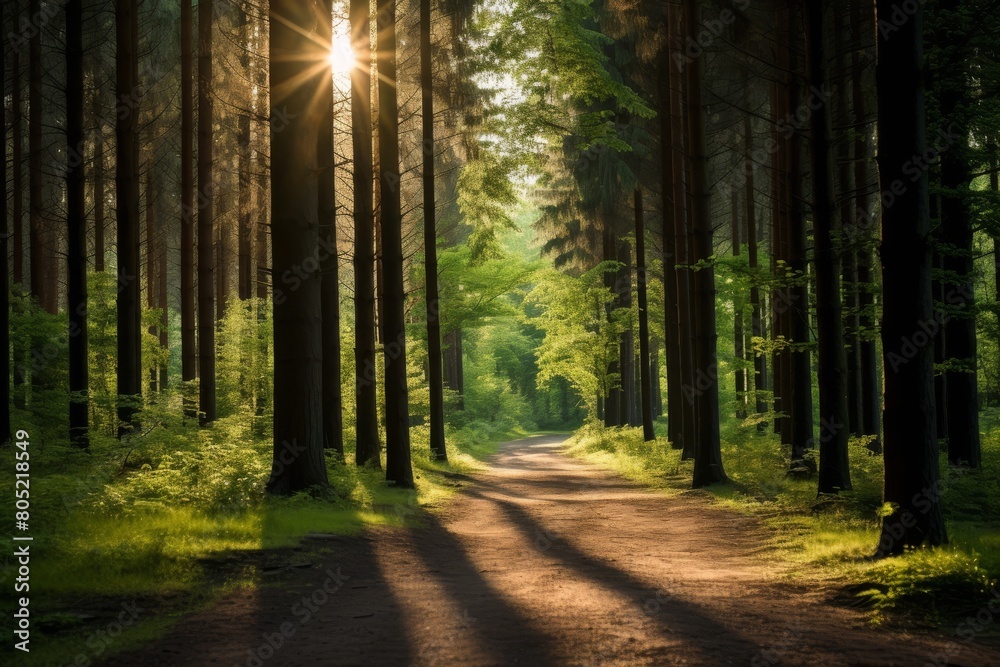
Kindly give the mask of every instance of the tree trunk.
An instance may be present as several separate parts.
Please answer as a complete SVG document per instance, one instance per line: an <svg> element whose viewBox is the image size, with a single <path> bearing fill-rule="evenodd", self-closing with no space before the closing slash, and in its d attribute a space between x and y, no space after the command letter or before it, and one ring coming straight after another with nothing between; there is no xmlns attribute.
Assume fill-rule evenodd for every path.
<svg viewBox="0 0 1000 667"><path fill-rule="evenodd" d="M791 353L782 343L788 340L788 313L793 303L790 288L785 284L780 262L786 261L788 257L787 230L788 209L785 194L788 182L785 164L788 154L779 140L780 136L777 123L783 118L787 118L787 112L784 107L788 97L781 95L780 85L776 82L771 85L771 114L775 121L770 134L775 147L771 154L771 275L775 277L777 283L771 293L771 339L775 344L771 365L774 375L774 432L781 436L782 445L791 445L791 398L788 394L788 371L791 366ZM778 67L788 70L787 51L780 51ZM782 34L778 41L787 44L788 35ZM779 25L785 26L788 22L779 20Z"/></svg>
<svg viewBox="0 0 1000 667"><path fill-rule="evenodd" d="M609 387L604 403L604 423L606 427L622 426L624 375L622 371L621 348L623 344L619 340L619 354L617 359L612 358L608 370L609 375L618 375L618 384ZM604 215L602 222L602 257L605 262L618 261L617 238L608 215ZM617 279L618 271L605 271L604 276L604 286L610 290L615 299L605 305L605 315L610 322L612 311L621 305L620 300L620 292Z"/></svg>
<svg viewBox="0 0 1000 667"><path fill-rule="evenodd" d="M708 183L705 126L705 110L702 103L702 63L699 57L686 65L689 138L689 153L691 161L692 224L696 241L694 260L708 263L697 271L695 279L697 300L694 309L698 323L698 376L703 380L698 386L698 437L695 448L693 487L698 488L727 480L722 463L720 440L718 378L714 269L710 261L714 251L711 217L711 199ZM701 29L700 6L698 0L685 0L687 37L696 42Z"/></svg>
<svg viewBox="0 0 1000 667"><path fill-rule="evenodd" d="M744 121L746 175L745 178L748 257L749 266L752 272L758 267L758 246L756 216L756 198L753 169L752 126L748 115ZM755 409L759 415L767 410L763 395L767 388L767 374L766 355L754 353L754 382L753 382ZM751 321L752 335L757 338L762 338L765 334L763 322L760 291L755 278L751 285L749 296L752 310ZM765 424L760 424L757 430L763 430Z"/></svg>
<svg viewBox="0 0 1000 667"><path fill-rule="evenodd" d="M367 0L350 0L350 21L354 50L360 62L351 71L351 102L353 145L354 225L355 329L356 395L357 414L356 429L356 461L358 465L370 465L380 468L380 444L378 428L375 353L375 274L372 151L370 46L370 8Z"/></svg>
<svg viewBox="0 0 1000 667"><path fill-rule="evenodd" d="M67 279L69 330L68 334L70 407L69 412L69 430L70 442L80 448L89 448L88 353L87 320L87 242L84 162L82 158L84 147L84 116L83 17L82 0L69 0L66 6L66 92L67 116L66 129L67 151L66 201L67 213ZM8 345L3 346L3 357L7 356ZM4 267L4 283L7 274Z"/></svg>
<svg viewBox="0 0 1000 667"><path fill-rule="evenodd" d="M648 371L651 383L651 393L652 417L654 421L660 417L663 413L663 401L660 382L659 367L660 341L655 335L651 335L650 340L650 347Z"/></svg>
<svg viewBox="0 0 1000 667"><path fill-rule="evenodd" d="M212 172L213 162L212 32L213 22L213 0L199 0L198 11L198 194L197 246L198 298L198 326L199 408L200 423L204 426L216 420L215 333L215 242L213 214L214 185Z"/></svg>
<svg viewBox="0 0 1000 667"><path fill-rule="evenodd" d="M647 273L645 247L645 229L642 190L637 187L634 194L636 249L636 265L639 332L639 363L642 425L644 440L651 441L655 439L653 423L652 388L650 343L647 304Z"/></svg>
<svg viewBox="0 0 1000 667"><path fill-rule="evenodd" d="M847 394L847 366L844 345L840 279L841 265L836 240L840 233L838 212L834 206L832 156L830 147L831 123L827 105L819 104L813 111L810 124L813 192L813 208L816 279L816 299L821 429L819 479L818 489L821 494L852 489L848 457L848 442L849 436ZM811 90L824 90L827 82L828 47L824 29L824 11L821 3L806 3L806 29Z"/></svg>
<svg viewBox="0 0 1000 667"><path fill-rule="evenodd" d="M435 185L435 143L434 138L433 79L431 52L431 0L420 0L419 28L420 32L420 78L422 105L421 111L423 166L423 194L425 285L425 296L427 319L429 400L430 404L429 426L430 430L430 450L434 460L447 461L444 425L443 371L438 280L436 208Z"/></svg>
<svg viewBox="0 0 1000 667"><path fill-rule="evenodd" d="M251 120L249 112L241 112L238 117L238 134L237 138L238 158L238 203L237 244L238 264L237 273L238 298L242 301L250 300L253 295L252 244L253 233L251 219L252 210L251 197ZM242 5L238 6L239 20L244 40L248 39L249 35L246 8ZM244 48L240 60L243 69L252 81L252 74L250 67L249 49ZM252 99L246 100L252 107Z"/></svg>
<svg viewBox="0 0 1000 667"><path fill-rule="evenodd" d="M42 200L44 175L42 165L42 80L41 29L35 29L29 40L29 215L30 277L31 293L45 311L55 315L57 311L57 294L51 294L54 283L50 278L56 274L52 261L51 234L45 219ZM29 7L30 17L40 16L41 11L41 0L31 0Z"/></svg>
<svg viewBox="0 0 1000 667"><path fill-rule="evenodd" d="M115 0L116 39L116 98L118 102L116 117L116 175L117 265L118 290L117 313L117 343L118 363L117 378L119 438L138 427L134 420L141 398L141 333L140 329L141 303L139 272L139 191L137 155L138 133L138 110L135 105L137 84L135 75L137 67L137 0Z"/></svg>
<svg viewBox="0 0 1000 667"><path fill-rule="evenodd" d="M340 461L344 459L341 375L339 265L336 218L336 190L333 82L331 69L323 68L318 84L317 95L322 109L318 129L317 157L320 170L319 177L318 220L321 252L321 283L322 351L323 356L322 375L323 448L334 452ZM324 49L332 48L332 0L324 0L322 16L318 29Z"/></svg>
<svg viewBox="0 0 1000 667"><path fill-rule="evenodd" d="M877 555L901 554L906 547L925 543L937 545L948 541L941 509L934 401L933 350L928 346L919 346L909 360L900 357L900 342L935 317L931 295L930 230L927 177L925 171L914 184L904 170L913 155L923 155L926 148L921 38L923 9L918 7L915 14L891 34L878 33L877 85L880 92L878 104L879 167L882 191L887 191L899 182L908 184L895 199L893 206L883 208L882 232L883 310L882 336L885 367L884 456L885 467L884 502L894 504L892 512L884 517ZM877 0L877 20L891 22L896 0Z"/></svg>
<svg viewBox="0 0 1000 667"><path fill-rule="evenodd" d="M680 338L677 255L676 239L678 222L676 215L674 157L676 149L672 125L672 92L669 82L664 82L660 88L660 129L661 191L662 203L661 224L664 297L664 340L667 392L668 439L673 449L683 449L684 398L682 374L682 350ZM671 50L668 43L661 66L673 71L670 59Z"/></svg>
<svg viewBox="0 0 1000 667"><path fill-rule="evenodd" d="M157 293L156 264L158 253L156 249L155 231L156 221L154 189L155 153L150 140L145 167L145 199L146 243L146 307L151 310L157 307ZM151 394L157 392L158 368L151 365L149 369L149 389ZM158 336L156 326L149 326L148 333L153 336ZM150 133L149 140L153 138Z"/></svg>
<svg viewBox="0 0 1000 667"><path fill-rule="evenodd" d="M745 368L741 364L746 361L745 340L745 335L743 323L743 311L734 298L734 345L735 377L736 417L740 420L746 419L747 415L746 409L747 375ZM741 250L741 237L740 230L738 189L734 186L731 191L731 216L732 252L734 257L739 257Z"/></svg>
<svg viewBox="0 0 1000 667"><path fill-rule="evenodd" d="M252 251L251 200L251 165L250 138L250 115L245 113L239 116L239 127L238 146L239 152L238 161L238 298L244 301L253 297Z"/></svg>
<svg viewBox="0 0 1000 667"><path fill-rule="evenodd" d="M224 319L229 291L229 255L227 247L227 226L225 217L220 217L215 227L215 242L214 246L216 274L214 283L215 290L216 326Z"/></svg>
<svg viewBox="0 0 1000 667"><path fill-rule="evenodd" d="M386 426L386 479L397 486L407 488L413 487L409 429L409 412L406 359L404 262L402 243L402 222L399 159L399 126L397 96L396 31L396 0L379 0L378 18L379 151L380 155L382 252L384 285L383 329L384 333Z"/></svg>
<svg viewBox="0 0 1000 667"><path fill-rule="evenodd" d="M680 445L683 461L693 457L698 436L698 428L695 399L695 327L694 312L691 305L693 280L691 268L686 268L691 264L692 252L690 245L687 193L688 185L686 152L687 142L686 126L682 101L685 87L685 78L680 68L667 63L668 78L670 91L673 189L673 214L675 229L675 251L678 262L686 267L677 272L677 288L681 381L679 386L684 399L681 403L681 420L682 435ZM669 42L673 54L681 55L684 36L682 28L683 11L671 3L667 3L667 13Z"/></svg>
<svg viewBox="0 0 1000 667"><path fill-rule="evenodd" d="M270 41L271 118L282 112L287 123L281 131L271 131L272 196L271 201L273 275L283 275L315 252L319 239L317 214L319 166L317 160L318 127L321 115L310 111L318 80L310 61L322 57L312 40L319 41L314 6L290 0L271 0ZM285 495L328 484L323 446L321 281L306 278L293 289L275 291L273 303L274 333L274 431L272 471L266 487L270 493Z"/></svg>
<svg viewBox="0 0 1000 667"><path fill-rule="evenodd" d="M21 81L20 49L14 49L11 60L12 74L12 108L13 112L12 125L12 183L13 187L12 198L13 230L12 229L13 277L14 284L23 287L24 283L23 274L23 154L23 136L22 121L23 115ZM13 20L15 24L20 18L20 4L17 4ZM17 380L15 375L15 385Z"/></svg>
<svg viewBox="0 0 1000 667"><path fill-rule="evenodd" d="M165 236L158 245L159 250L158 255L158 305L161 310L159 329L159 342L162 349L169 352L169 342L168 338L169 324L168 301L168 246ZM162 392L168 387L168 363L164 362L160 365L158 386Z"/></svg>
<svg viewBox="0 0 1000 667"><path fill-rule="evenodd" d="M194 101L192 79L192 36L193 14L191 0L181 0L181 149L180 170L181 192L180 261L181 341L182 381L189 384L197 378L195 294L195 240L194 217L195 208L193 174ZM197 403L188 393L190 387L185 387L185 417L192 418L197 414Z"/></svg>
<svg viewBox="0 0 1000 667"><path fill-rule="evenodd" d="M105 271L105 256L106 252L105 229L106 224L105 201L105 153L103 123L99 101L100 97L99 89L95 86L93 97L93 112L97 126L94 133L93 188L94 228L94 250L95 254L94 267L95 271L100 272Z"/></svg>
<svg viewBox="0 0 1000 667"><path fill-rule="evenodd" d="M618 421L620 425L639 426L635 413L636 402L636 378L634 334L631 325L621 335L619 351L619 366L621 374L621 398ZM630 244L624 238L617 238L617 259L619 263L619 269L616 273L615 283L618 294L618 307L632 310L632 261Z"/></svg>
<svg viewBox="0 0 1000 667"><path fill-rule="evenodd" d="M877 453L881 452L881 432L882 386L879 377L880 364L874 333L877 326L873 312L875 306L873 288L871 241L871 229L865 229L859 236L859 244L857 252L859 327L866 333L859 341L861 365L862 412L861 417L863 434L876 437L868 446L870 450ZM869 146L869 124L866 117L864 95L861 77L857 74L853 79L852 101L854 121L857 125L855 145L855 205L854 210L858 221L870 219L873 214L867 188L870 181L869 156L875 153ZM867 5L863 0L857 0L858 25L864 25L863 8ZM853 71L861 72L860 59L856 53L852 59Z"/></svg>
<svg viewBox="0 0 1000 667"><path fill-rule="evenodd" d="M941 219L942 241L948 246L943 256L948 285L945 300L951 316L946 323L947 391L949 421L948 458L951 464L978 468L981 464L981 445L979 427L979 403L977 373L977 349L974 290L974 227L968 191L972 180L968 142L969 118L968 108L972 102L967 80L971 54L967 39L965 8L956 0L941 0L939 13L944 29L949 36L942 76L937 77L942 118L948 123L948 134L958 138L941 155Z"/></svg>
<svg viewBox="0 0 1000 667"><path fill-rule="evenodd" d="M7 174L7 145L5 124L5 131L1 157L0 174L5 190L2 205L3 228L0 232L0 388L3 396L12 397L10 380L11 372L10 307L10 287L8 253L8 201L6 196ZM0 408L0 445L11 441L11 401L7 400ZM3 53L6 60L8 44L6 16L9 11L5 5L0 18L0 28L3 32ZM5 72L0 71L0 99L6 100L6 79ZM71 8L79 7L79 0L74 0L67 6L67 12ZM21 110L14 108L15 115ZM17 80L16 74L14 80L16 86Z"/></svg>

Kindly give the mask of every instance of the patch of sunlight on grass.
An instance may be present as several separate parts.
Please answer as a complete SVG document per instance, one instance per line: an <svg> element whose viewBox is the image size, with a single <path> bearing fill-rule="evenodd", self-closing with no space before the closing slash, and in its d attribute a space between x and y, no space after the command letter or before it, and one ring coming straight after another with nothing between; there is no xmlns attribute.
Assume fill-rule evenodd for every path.
<svg viewBox="0 0 1000 667"><path fill-rule="evenodd" d="M227 516L208 516L193 508L183 508L150 510L122 516L81 514L76 517L73 531L54 540L34 563L37 579L46 582L45 591L52 593L80 593L121 594L190 589L199 579L199 570L191 566L196 559L223 552L260 549L262 541L261 532L261 512L248 512Z"/></svg>

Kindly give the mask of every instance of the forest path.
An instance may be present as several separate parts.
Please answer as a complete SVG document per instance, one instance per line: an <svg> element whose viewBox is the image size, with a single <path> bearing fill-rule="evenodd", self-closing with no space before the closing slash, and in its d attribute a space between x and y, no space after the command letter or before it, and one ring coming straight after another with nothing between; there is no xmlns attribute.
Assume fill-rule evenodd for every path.
<svg viewBox="0 0 1000 667"><path fill-rule="evenodd" d="M963 644L945 660L947 638L870 629L860 612L823 603L828 594L782 580L763 558L767 534L749 518L710 507L697 493L672 498L645 490L559 451L565 436L541 436L505 443L487 471L474 477L462 494L415 529L379 528L360 537L324 540L321 561L282 572L279 584L230 593L221 602L180 622L166 636L141 650L116 657L114 665L357 665L362 666L615 665L1000 665L1000 653L978 642Z"/></svg>

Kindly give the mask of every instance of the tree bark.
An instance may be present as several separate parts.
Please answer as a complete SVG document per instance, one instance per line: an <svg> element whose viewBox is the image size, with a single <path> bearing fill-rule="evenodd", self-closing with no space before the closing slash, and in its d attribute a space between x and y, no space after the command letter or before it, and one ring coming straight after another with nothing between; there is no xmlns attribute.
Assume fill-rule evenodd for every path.
<svg viewBox="0 0 1000 667"><path fill-rule="evenodd" d="M224 217L220 217L215 227L215 242L214 246L216 274L214 283L215 287L215 305L216 311L215 320L217 326L225 317L229 291L229 268L230 258L227 246L227 225Z"/></svg>
<svg viewBox="0 0 1000 667"><path fill-rule="evenodd" d="M671 110L671 133L673 148L673 213L675 229L675 250L678 262L685 267L677 272L677 288L680 354L681 392L684 397L682 404L682 435L680 444L682 461L693 458L698 437L698 427L695 396L695 322L692 300L693 275L690 266L693 258L689 233L690 221L688 217L690 209L687 200L688 182L686 153L688 142L682 99L686 85L682 69L667 63ZM683 12L672 3L667 4L667 12L669 43L675 56L681 56L683 36Z"/></svg>
<svg viewBox="0 0 1000 667"><path fill-rule="evenodd" d="M396 30L396 0L378 0L379 135L383 274L385 283L383 312L385 375L386 431L386 479L398 487L411 488L414 483L411 463L406 355L404 261L402 242L402 222L399 159L399 125L397 95Z"/></svg>
<svg viewBox="0 0 1000 667"><path fill-rule="evenodd" d="M154 193L155 151L150 140L145 166L145 199L146 243L146 307L151 310L157 307L157 290L156 265L158 253L155 237L156 218ZM158 391L158 368L152 365L149 369L149 389L151 394ZM156 326L149 326L148 333L153 336L158 335ZM152 139L151 132L148 138Z"/></svg>
<svg viewBox="0 0 1000 667"><path fill-rule="evenodd" d="M895 506L883 519L881 535L876 554L883 556L902 553L906 547L925 543L937 545L948 541L941 508L934 402L933 352L929 345L918 347L910 360L900 358L899 344L934 317L931 289L931 250L927 176L925 171L914 184L904 170L912 156L925 154L926 144L921 38L923 9L919 6L913 16L888 36L880 32L878 38L877 84L880 92L878 104L879 168L882 191L887 191L897 183L907 183L892 205L882 210L883 323L882 336L885 367L884 456L885 468L884 501ZM876 0L877 20L889 22L897 8L895 0Z"/></svg>
<svg viewBox="0 0 1000 667"><path fill-rule="evenodd" d="M117 315L117 343L118 363L117 378L119 438L136 429L135 418L141 399L141 302L139 272L140 239L139 228L139 189L137 156L138 134L137 83L135 75L137 68L137 0L115 0L116 42L116 98L118 102L116 117L116 171L117 267L118 288Z"/></svg>
<svg viewBox="0 0 1000 667"><path fill-rule="evenodd" d="M745 151L745 197L747 228L748 262L752 272L758 268L758 246L756 218L756 196L754 180L752 123L748 115L744 121ZM754 354L754 380L753 385L754 393L755 411L759 414L766 412L766 403L763 399L763 394L767 389L767 367L765 354ZM752 310L751 319L752 336L762 338L765 334L763 322L760 291L755 278L751 285L749 296ZM757 430L763 430L765 424L760 424Z"/></svg>
<svg viewBox="0 0 1000 667"><path fill-rule="evenodd" d="M746 419L747 381L746 369L739 365L746 361L744 322L743 312L734 299L734 360L736 364L735 375L736 417L740 420ZM738 189L734 186L731 191L731 216L732 252L734 257L739 257L741 250L741 242Z"/></svg>
<svg viewBox="0 0 1000 667"><path fill-rule="evenodd" d="M374 236L371 103L371 81L370 8L367 0L350 0L350 21L354 51L359 61L351 72L351 103L353 146L354 224L355 331L356 398L357 413L356 428L356 461L358 465L370 465L380 468L380 443L378 430L375 353L375 296L374 273L375 269Z"/></svg>
<svg viewBox="0 0 1000 667"><path fill-rule="evenodd" d="M12 198L13 230L12 229L13 278L14 284L23 287L23 188L23 137L22 120L23 116L20 53L20 49L14 49L11 60L12 74L12 108L13 112L12 125L12 183L13 187ZM16 23L20 18L20 4L18 4L12 20Z"/></svg>
<svg viewBox="0 0 1000 667"><path fill-rule="evenodd" d="M419 28L420 32L420 78L422 107L421 122L422 126L424 245L425 273L425 296L427 320L430 413L429 418L430 450L434 460L447 461L444 425L443 371L438 280L436 208L435 185L435 157L432 62L431 57L431 0L420 0Z"/></svg>
<svg viewBox="0 0 1000 667"><path fill-rule="evenodd" d="M318 129L322 114L312 102L318 81L310 63L325 55L317 46L317 14L311 4L288 0L271 0L270 32L271 118L283 113L285 125L279 130L271 126L272 195L271 200L273 275L283 275L315 252L318 242ZM285 290L275 289L273 304L274 332L274 431L272 471L266 487L270 493L285 495L328 484L323 447L321 281L307 278Z"/></svg>
<svg viewBox="0 0 1000 667"><path fill-rule="evenodd" d="M684 400L682 367L683 363L680 337L677 254L676 240L678 221L676 217L674 155L676 148L672 125L672 92L669 82L661 84L660 97L661 101L659 117L660 121L661 190L662 204L661 224L664 297L665 360L667 384L668 439L673 449L682 449L684 434ZM671 49L667 48L661 66L673 70L670 60Z"/></svg>
<svg viewBox="0 0 1000 667"><path fill-rule="evenodd" d="M251 221L251 163L250 140L250 115L245 113L239 116L238 147L239 151L238 178L238 298L244 301L253 298L252 245L253 231Z"/></svg>
<svg viewBox="0 0 1000 667"><path fill-rule="evenodd" d="M969 196L971 176L968 136L969 127L968 108L972 102L967 80L971 51L968 46L965 11L957 0L943 0L940 4L940 20L949 39L944 58L942 76L936 77L941 116L948 125L946 135L957 138L941 154L941 219L942 241L949 247L943 252L947 286L945 302L951 316L946 323L947 395L949 420L948 459L951 464L977 468L981 466L981 444L979 428L979 407L974 286L974 228Z"/></svg>
<svg viewBox="0 0 1000 667"><path fill-rule="evenodd" d="M4 183L5 193L2 204L3 229L0 233L0 390L4 396L11 397L11 383L10 298L10 284L8 256L8 240L10 236L8 229L8 200L6 196L7 176L7 143L5 123L0 169L0 179ZM11 441L11 401L7 400L0 408L0 445ZM8 39L6 31L8 9L5 4L0 15L0 30L4 30L2 47L5 61L7 57ZM0 77L0 99L6 100L6 72L1 72ZM15 107L14 112L19 115L20 110ZM17 78L15 74L14 79L16 86Z"/></svg>
<svg viewBox="0 0 1000 667"><path fill-rule="evenodd" d="M213 212L214 186L212 170L213 164L212 30L213 24L213 0L199 0L198 11L198 191L197 249L198 295L198 325L199 407L200 423L204 426L216 420L215 327L215 242Z"/></svg>
<svg viewBox="0 0 1000 667"><path fill-rule="evenodd" d="M813 208L816 279L816 303L818 338L818 368L821 423L819 480L818 487L820 494L852 489L848 457L849 424L847 398L847 365L844 345L840 279L841 263L836 241L840 228L837 209L834 205L830 115L826 104L819 104L813 111L810 122L813 193ZM810 89L822 91L826 87L828 48L824 28L824 3L805 3Z"/></svg>
<svg viewBox="0 0 1000 667"><path fill-rule="evenodd" d="M158 245L158 300L158 306L161 310L159 329L159 345L164 350L169 351L169 342L168 338L169 324L168 299L168 246L165 236ZM168 386L168 363L161 363L159 370L159 378L158 385L161 391L165 390Z"/></svg>
<svg viewBox="0 0 1000 667"><path fill-rule="evenodd" d="M105 237L106 218L105 207L105 151L103 125L99 100L100 96L99 89L95 86L92 104L97 126L94 135L93 183L94 231L94 250L95 254L94 267L95 271L100 272L105 271L106 242Z"/></svg>
<svg viewBox="0 0 1000 667"><path fill-rule="evenodd" d="M695 460L692 486L696 488L727 480L722 461L720 443L718 377L714 269L711 259L714 251L711 217L711 203L707 172L707 154L705 130L705 110L702 103L702 66L700 57L686 64L688 121L690 142L692 210L691 220L696 242L694 259L707 263L697 271L695 279L697 300L695 310L698 323L698 374L704 380L699 384L698 407L698 437L695 448ZM700 6L698 0L685 0L687 37L696 42L701 29Z"/></svg>
<svg viewBox="0 0 1000 667"><path fill-rule="evenodd" d="M182 381L189 384L197 379L195 265L195 238L194 215L195 209L193 167L194 101L192 76L193 72L192 59L193 15L191 0L181 0L181 149L180 170L181 192L180 259L181 345ZM197 412L196 401L188 393L190 387L185 387L185 417L194 418Z"/></svg>
<svg viewBox="0 0 1000 667"><path fill-rule="evenodd" d="M323 361L322 372L323 448L334 452L340 461L344 459L341 368L340 311L338 237L336 221L336 190L333 81L331 69L324 68L319 78L317 94L322 111L318 128L317 158L320 170L318 214L321 255L322 345ZM324 0L319 32L325 49L332 49L332 0Z"/></svg>
<svg viewBox="0 0 1000 667"><path fill-rule="evenodd" d="M87 243L84 162L82 158L84 147L84 116L83 15L82 0L69 0L66 6L66 130L67 152L66 201L67 211L67 280L69 328L68 334L70 407L69 412L69 429L70 443L84 449L89 447L88 357L87 318ZM3 350L6 358L8 346L4 345ZM4 269L4 283L7 275ZM6 262L5 248L3 254Z"/></svg>
<svg viewBox="0 0 1000 667"><path fill-rule="evenodd" d="M53 253L51 233L46 222L42 199L44 175L42 165L42 91L43 79L41 47L41 30L36 28L29 40L29 240L30 249L31 292L43 309L54 315L57 311L57 296L54 292L55 282L52 278L56 275L52 260ZM41 11L41 0L30 0L29 11L31 16L39 16Z"/></svg>
<svg viewBox="0 0 1000 667"><path fill-rule="evenodd" d="M653 379L650 375L651 365L650 342L648 322L647 285L647 274L645 244L645 229L642 190L637 186L634 195L636 247L636 264L639 334L639 363L642 425L644 440L649 441L655 440L653 423L652 386Z"/></svg>

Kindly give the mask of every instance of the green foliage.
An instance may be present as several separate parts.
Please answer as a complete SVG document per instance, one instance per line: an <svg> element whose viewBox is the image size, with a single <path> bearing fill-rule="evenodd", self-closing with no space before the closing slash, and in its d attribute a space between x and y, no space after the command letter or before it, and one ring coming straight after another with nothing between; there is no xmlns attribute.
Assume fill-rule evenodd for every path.
<svg viewBox="0 0 1000 667"><path fill-rule="evenodd" d="M604 285L604 274L617 268L614 262L601 264L577 278L552 270L539 273L538 283L525 299L525 303L532 308L532 324L544 332L545 336L537 352L539 387L548 387L557 377L566 380L578 395L585 408L588 420L597 420L597 401L619 382L618 374L609 372L610 364L618 358L620 334L629 326L631 313L626 309L616 308L608 316L607 309L615 298L612 290Z"/></svg>
<svg viewBox="0 0 1000 667"><path fill-rule="evenodd" d="M259 414L271 408L271 393L270 370L273 366L272 323L272 311L270 302L256 299L242 301L233 298L228 305L225 316L220 323L217 341L217 398L219 415L228 415L243 412L247 414Z"/></svg>

